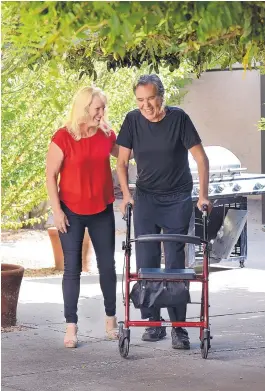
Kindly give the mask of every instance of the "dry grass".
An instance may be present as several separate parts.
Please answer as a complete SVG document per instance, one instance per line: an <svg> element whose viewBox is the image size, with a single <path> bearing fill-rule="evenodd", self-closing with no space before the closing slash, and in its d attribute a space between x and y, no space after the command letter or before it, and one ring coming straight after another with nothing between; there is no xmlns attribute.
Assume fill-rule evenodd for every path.
<svg viewBox="0 0 265 391"><path fill-rule="evenodd" d="M32 327L20 325L16 325L16 326L5 327L1 327L1 333L6 333L13 332L24 331L22 330L32 329L36 327Z"/></svg>
<svg viewBox="0 0 265 391"><path fill-rule="evenodd" d="M55 275L62 275L64 271L60 271L54 268L41 268L39 269L25 269L24 273L24 277L43 277Z"/></svg>
<svg viewBox="0 0 265 391"><path fill-rule="evenodd" d="M14 242L24 240L37 240L37 241L46 239L48 236L47 230L43 230L25 229L20 229L16 230L10 230L2 231L1 234L1 240L3 243L10 242Z"/></svg>

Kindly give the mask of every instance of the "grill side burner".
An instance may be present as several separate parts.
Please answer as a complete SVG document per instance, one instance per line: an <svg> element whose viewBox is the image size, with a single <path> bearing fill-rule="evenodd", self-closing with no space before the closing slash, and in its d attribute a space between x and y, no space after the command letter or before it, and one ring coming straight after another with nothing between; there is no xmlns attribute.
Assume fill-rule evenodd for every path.
<svg viewBox="0 0 265 391"><path fill-rule="evenodd" d="M209 218L209 239L212 243L212 250L210 258L211 263L218 263L222 261L228 261L237 260L242 268L247 258L247 195L260 195L265 193L265 175L248 173L246 168L242 167L240 161L232 152L225 148L218 146L207 146L205 151L209 159L210 174L209 175L209 197L213 204L213 209ZM198 176L197 165L189 152L189 163L193 179L193 184L192 197L194 208L190 224L189 234L202 237L201 214L196 206L199 194L199 180ZM202 248L190 244L186 246L186 265L190 267L200 263L202 259ZM131 166L129 173L129 187L134 190L136 179L136 166ZM229 213L229 209L235 211Z"/></svg>

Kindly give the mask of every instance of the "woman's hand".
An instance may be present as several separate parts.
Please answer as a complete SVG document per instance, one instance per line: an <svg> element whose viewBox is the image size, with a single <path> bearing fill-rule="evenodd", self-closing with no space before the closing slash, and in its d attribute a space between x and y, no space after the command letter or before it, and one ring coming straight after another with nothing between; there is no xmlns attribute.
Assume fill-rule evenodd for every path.
<svg viewBox="0 0 265 391"><path fill-rule="evenodd" d="M122 202L120 206L120 210L123 216L125 216L127 204L129 203L133 206L134 206L134 202L133 198L129 195L125 197L124 196Z"/></svg>
<svg viewBox="0 0 265 391"><path fill-rule="evenodd" d="M53 213L54 219L54 223L57 229L62 233L67 233L67 226L71 226L70 225L66 216L64 212L63 213L62 209L61 209Z"/></svg>

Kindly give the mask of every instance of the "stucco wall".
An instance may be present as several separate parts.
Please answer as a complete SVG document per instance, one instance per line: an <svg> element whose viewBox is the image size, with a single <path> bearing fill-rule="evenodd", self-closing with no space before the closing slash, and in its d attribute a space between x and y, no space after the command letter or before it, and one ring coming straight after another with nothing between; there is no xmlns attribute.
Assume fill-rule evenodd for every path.
<svg viewBox="0 0 265 391"><path fill-rule="evenodd" d="M181 106L190 116L199 132L205 146L210 145L219 145L229 149L240 159L243 167L247 167L249 172L261 173L261 136L256 125L260 118L261 105L260 104L260 76L259 72L254 70L245 72L240 70L226 71L208 72L203 74L200 79L196 79L188 87L188 92Z"/></svg>

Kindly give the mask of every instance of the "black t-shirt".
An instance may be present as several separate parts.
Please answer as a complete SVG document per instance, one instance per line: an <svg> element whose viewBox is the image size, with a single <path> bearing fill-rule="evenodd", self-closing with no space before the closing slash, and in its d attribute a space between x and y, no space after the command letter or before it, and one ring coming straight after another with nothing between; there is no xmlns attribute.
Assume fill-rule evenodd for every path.
<svg viewBox="0 0 265 391"><path fill-rule="evenodd" d="M138 109L128 113L123 123L117 139L117 144L133 150L135 159L137 166L137 179L136 184L139 189L145 192L157 194L168 194L178 192L191 191L193 184L188 159L188 150L194 146L202 142L192 122L187 114L180 108L166 106L166 116L160 122L151 122L144 117Z"/></svg>

